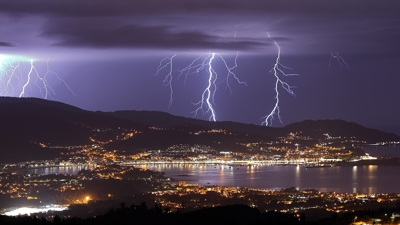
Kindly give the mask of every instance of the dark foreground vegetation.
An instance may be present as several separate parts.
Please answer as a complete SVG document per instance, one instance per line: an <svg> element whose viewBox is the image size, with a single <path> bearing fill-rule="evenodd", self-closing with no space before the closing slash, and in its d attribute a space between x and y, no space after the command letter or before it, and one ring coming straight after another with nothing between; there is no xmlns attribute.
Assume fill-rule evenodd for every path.
<svg viewBox="0 0 400 225"><path fill-rule="evenodd" d="M47 220L43 217L33 216L20 216L16 217L0 216L0 224L80 224L84 225L99 224L124 224L169 225L198 225L202 224L213 225L262 225L281 225L290 224L317 225L321 224L332 225L348 225L355 221L362 221L371 223L375 220L382 224L391 224L400 222L400 217L397 217L400 208L383 208L372 210L366 210L340 214L333 214L332 216L316 221L309 221L304 213L296 214L287 214L273 211L261 213L258 209L243 205L236 205L208 208L186 213L177 212L171 213L167 208L162 210L157 204L150 208L144 203L137 205L133 204L128 207L122 202L119 208L111 209L106 213L93 218L82 219L77 217L71 218L61 218L56 215L51 221Z"/></svg>

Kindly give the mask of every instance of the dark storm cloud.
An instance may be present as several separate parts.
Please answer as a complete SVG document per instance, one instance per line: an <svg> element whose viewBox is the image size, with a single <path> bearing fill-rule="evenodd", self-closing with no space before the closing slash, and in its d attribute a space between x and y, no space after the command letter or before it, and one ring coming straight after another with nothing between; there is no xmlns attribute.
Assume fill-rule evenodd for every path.
<svg viewBox="0 0 400 225"><path fill-rule="evenodd" d="M4 42L0 41L0 47L14 47L14 44L8 42Z"/></svg>
<svg viewBox="0 0 400 225"><path fill-rule="evenodd" d="M399 12L400 3L396 0L387 0L383 2L374 0L333 1L329 0L314 1L310 0L297 1L283 0L278 1L260 0L245 1L241 0L204 0L200 1L196 0L132 0L128 1L124 0L70 0L66 1L32 0L0 0L0 11L7 12L14 15L23 14L37 14L44 15L82 17L117 16L156 13L154 14L183 12L190 13L209 11L215 12L232 11L238 11L250 13L255 12L273 13L274 12L295 12L320 14L323 13L331 13L335 14L339 17L345 14L380 14L382 15L395 14Z"/></svg>
<svg viewBox="0 0 400 225"><path fill-rule="evenodd" d="M274 37L277 42L288 41L287 37L292 37L302 35L311 36L307 40L312 43L303 43L310 46L327 46L321 52L339 49L345 49L355 52L365 49L365 46L377 40L386 40L393 41L397 35L389 36L383 36L379 34L373 34L374 28L387 29L394 23L399 23L400 1L396 0L388 0L383 3L375 0L363 0L341 1L322 0L318 1L310 0L297 1L287 0L274 1L270 0L254 0L250 1L236 0L161 0L61 0L57 1L41 0L0 0L0 14L5 14L12 17L21 18L25 16L38 16L50 21L48 25L42 32L42 37L50 37L55 45L99 48L126 47L132 47L172 49L229 49L233 50L258 49L266 39L264 33L262 39L243 39L233 40L217 37L221 31L242 23L244 28L254 26L254 30L248 29L241 34L251 37L257 30L274 31L273 36L280 35L282 39ZM371 51L394 51L397 47L389 49L375 48L371 46ZM370 24L371 19L382 23ZM360 24L353 24L355 20ZM114 23L117 17L119 22ZM91 20L99 22L86 22ZM165 26L171 24L175 27ZM364 33L358 32L363 29Z"/></svg>
<svg viewBox="0 0 400 225"><path fill-rule="evenodd" d="M400 49L400 34L399 30L400 16L383 16L369 17L367 14L362 17L356 18L353 14L343 15L336 15L332 14L319 16L307 15L303 15L289 16L277 21L274 25L274 31L290 37L300 37L295 41L302 46L311 46L307 51L313 51L315 46L315 52L319 53L335 51L345 52L355 54L364 54L368 53L375 54L392 54L397 53Z"/></svg>
<svg viewBox="0 0 400 225"><path fill-rule="evenodd" d="M102 48L131 48L129 47L140 48L173 49L206 49L243 50L254 49L257 47L264 46L267 44L254 41L246 41L227 39L195 31L175 31L174 27L166 26L144 26L136 24L118 25L113 22L107 21L81 20L78 22L74 20L68 20L63 22L49 23L42 34L44 36L58 39L54 45L63 46Z"/></svg>
<svg viewBox="0 0 400 225"><path fill-rule="evenodd" d="M392 48L394 44L400 47L400 42L399 44L400 36L400 27L391 27L389 28L380 29L377 31L375 31L369 34L370 40L371 42L378 43L386 45L391 45Z"/></svg>

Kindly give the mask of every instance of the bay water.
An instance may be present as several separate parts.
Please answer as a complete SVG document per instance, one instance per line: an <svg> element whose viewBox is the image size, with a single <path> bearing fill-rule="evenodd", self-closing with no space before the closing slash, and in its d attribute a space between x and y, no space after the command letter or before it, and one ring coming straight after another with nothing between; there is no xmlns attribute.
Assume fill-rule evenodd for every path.
<svg viewBox="0 0 400 225"><path fill-rule="evenodd" d="M163 164L165 165L147 165L141 167L156 171L164 172L166 176L171 178L176 181L184 181L195 184L204 185L234 186L256 188L270 189L279 190L283 188L295 187L302 190L307 189L314 189L325 192L335 191L341 193L351 193L360 192L368 194L375 193L400 193L400 166L392 165L341 166L331 167L309 168L294 166L238 166L233 167L217 165L184 165ZM400 145L395 146L364 146L363 149L371 155L378 156L388 156L400 158ZM85 167L53 167L49 168L30 169L27 173L38 174L76 174L82 169L89 169Z"/></svg>

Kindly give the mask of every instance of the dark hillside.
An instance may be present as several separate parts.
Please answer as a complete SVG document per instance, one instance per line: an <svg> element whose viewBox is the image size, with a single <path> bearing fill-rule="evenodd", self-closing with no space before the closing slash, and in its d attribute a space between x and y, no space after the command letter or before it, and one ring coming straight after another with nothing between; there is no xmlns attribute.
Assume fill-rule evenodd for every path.
<svg viewBox="0 0 400 225"><path fill-rule="evenodd" d="M135 151L149 149L163 150L173 145L181 144L210 146L217 150L235 151L242 149L243 143L266 142L287 136L291 132L296 132L301 136L307 136L312 143L321 140L326 140L326 135L340 139L364 141L370 143L389 141L399 141L400 137L394 134L384 132L374 129L369 129L358 124L341 120L322 120L316 121L308 120L288 125L282 128L267 127L233 122L211 122L177 116L162 112L148 111L120 111L107 113L86 111L63 103L33 98L20 98L0 97L0 139L1 143L0 150L1 157L0 162L30 159L38 159L53 158L52 153L58 153L49 149L40 147L40 143L49 146L65 146L92 144L90 137L100 141L113 139L113 142L105 146L108 149ZM127 140L119 140L115 138L125 130L134 130L142 132Z"/></svg>
<svg viewBox="0 0 400 225"><path fill-rule="evenodd" d="M321 139L325 138L324 134L328 134L333 137L337 137L348 138L353 137L357 139L366 140L370 142L378 142L392 140L400 140L400 138L396 134L384 132L374 129L367 128L363 126L353 122L348 122L341 120L319 120L315 121L311 120L306 120L304 121L290 124L284 127L285 131L298 132L302 131L303 135Z"/></svg>
<svg viewBox="0 0 400 225"><path fill-rule="evenodd" d="M49 151L43 152L39 144L67 146L87 144L91 143L89 138L96 133L95 129L104 128L117 130L119 128L125 128L141 130L146 128L146 126L130 121L103 115L95 115L94 113L78 109L61 103L43 100L31 99L0 98L0 141L1 139L0 153L2 156L0 162L5 162L22 161L26 159L38 159L43 156L55 157Z"/></svg>

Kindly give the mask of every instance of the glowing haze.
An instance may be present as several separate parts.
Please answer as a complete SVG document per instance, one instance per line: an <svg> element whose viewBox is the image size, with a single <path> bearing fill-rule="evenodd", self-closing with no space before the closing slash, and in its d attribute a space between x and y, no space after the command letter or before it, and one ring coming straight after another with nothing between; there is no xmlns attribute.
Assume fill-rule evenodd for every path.
<svg viewBox="0 0 400 225"><path fill-rule="evenodd" d="M271 125L272 116L276 119L272 125L280 125L278 117L282 119L283 125L307 119L342 119L359 123L366 126L400 133L398 94L397 90L400 79L397 66L400 60L400 3L396 0L388 0L383 4L376 0L334 1L281 1L259 0L250 1L226 0L217 1L171 0L158 1L88 0L51 1L43 0L0 0L0 66L10 62L8 56L21 56L19 73L11 78L9 70L0 72L0 91L2 96L30 96L54 99L86 109L109 111L127 109L164 111L177 115L191 117L197 112L196 119L227 120L249 123ZM153 76L162 59L172 57L173 67L165 67L157 76ZM203 70L197 74L195 69L182 71L200 56L195 65L205 60ZM229 76L229 83L225 81L230 67L240 82ZM285 76L279 69L286 73L295 73L301 76ZM292 68L293 72L282 66L279 62ZM280 58L277 60L278 48L279 44ZM278 86L280 94L275 93ZM223 63L221 55L227 64Z"/></svg>
<svg viewBox="0 0 400 225"><path fill-rule="evenodd" d="M46 70L41 73L36 67L35 64L34 59L29 59L21 56L5 55L0 55L0 90L1 96L12 96L16 97L37 96L44 99L50 99L54 98L56 94L50 83L50 80L54 79L63 84L74 96L74 93L63 79L59 77L57 73L49 69L49 61L46 62ZM29 90L27 89L37 89L35 90ZM50 78L51 75L54 78Z"/></svg>

